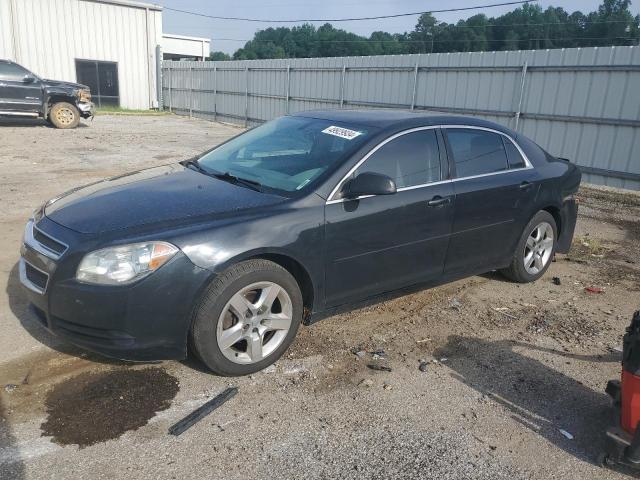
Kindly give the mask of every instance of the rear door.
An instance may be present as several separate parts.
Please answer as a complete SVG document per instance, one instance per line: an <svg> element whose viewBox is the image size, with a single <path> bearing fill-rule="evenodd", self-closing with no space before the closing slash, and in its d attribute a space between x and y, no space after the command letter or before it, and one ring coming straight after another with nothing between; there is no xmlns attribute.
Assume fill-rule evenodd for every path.
<svg viewBox="0 0 640 480"><path fill-rule="evenodd" d="M0 110L21 113L35 113L40 111L43 100L43 95L41 83L36 77L34 81L25 81L26 75L33 75L29 71L14 63L6 62L0 62Z"/></svg>
<svg viewBox="0 0 640 480"><path fill-rule="evenodd" d="M476 127L443 128L447 141L447 147L453 171L456 202L451 238L444 271L449 274L471 273L506 266L513 252L522 228L521 217L527 216L534 203L538 188L535 171L509 137L493 130Z"/></svg>
<svg viewBox="0 0 640 480"><path fill-rule="evenodd" d="M364 172L373 172L387 175L396 181L397 193L390 195L372 196L351 200L339 198L339 194L329 199L325 208L325 221L326 306L330 307L367 298L374 295L438 277L442 274L451 225L453 206L452 182L442 181L444 169L441 164L441 150L436 129L430 128L404 132L384 142L373 150L362 164L358 166L349 178Z"/></svg>

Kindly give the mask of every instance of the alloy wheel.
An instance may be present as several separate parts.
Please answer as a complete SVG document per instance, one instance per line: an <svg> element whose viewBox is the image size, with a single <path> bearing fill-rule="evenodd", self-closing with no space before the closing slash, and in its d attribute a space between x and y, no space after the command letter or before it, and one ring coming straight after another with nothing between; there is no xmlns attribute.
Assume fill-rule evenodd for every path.
<svg viewBox="0 0 640 480"><path fill-rule="evenodd" d="M534 228L527 239L524 249L524 266L526 271L532 275L536 275L543 270L550 260L553 252L554 240L554 234L553 227L547 222L542 222Z"/></svg>
<svg viewBox="0 0 640 480"><path fill-rule="evenodd" d="M285 289L276 283L265 281L248 285L233 295L223 309L217 324L217 344L224 356L232 362L242 364L252 364L261 361L269 356L283 343L292 324L293 314L293 308L291 298Z"/></svg>

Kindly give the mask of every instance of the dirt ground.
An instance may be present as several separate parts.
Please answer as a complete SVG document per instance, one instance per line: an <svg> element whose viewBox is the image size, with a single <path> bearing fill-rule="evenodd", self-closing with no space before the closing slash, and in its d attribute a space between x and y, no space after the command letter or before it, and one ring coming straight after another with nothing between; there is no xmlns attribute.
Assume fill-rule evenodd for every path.
<svg viewBox="0 0 640 480"><path fill-rule="evenodd" d="M232 379L209 375L193 360L136 365L105 359L63 343L39 327L22 296L16 269L24 223L37 205L61 192L107 176L184 159L241 131L235 127L170 116L102 116L74 131L55 130L37 122L0 123L0 330L0 479L308 478L567 479L623 479L630 474L599 468L595 460L602 447L604 431L610 420L610 402L604 391L607 381L619 376L621 338L634 310L640 308L640 195L584 187L580 193L580 214L572 253L559 256L544 277L534 284L517 285L491 273L396 299L302 328L291 350L274 367L248 377ZM168 427L231 384L240 388L237 396L179 437L167 435ZM370 363L391 367L391 372L368 369ZM600 287L604 293L588 293L585 287Z"/></svg>

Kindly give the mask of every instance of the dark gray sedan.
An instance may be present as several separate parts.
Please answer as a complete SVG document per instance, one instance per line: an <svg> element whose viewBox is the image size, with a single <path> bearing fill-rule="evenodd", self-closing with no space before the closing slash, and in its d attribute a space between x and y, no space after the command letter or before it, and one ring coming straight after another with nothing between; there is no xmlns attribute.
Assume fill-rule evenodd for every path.
<svg viewBox="0 0 640 480"><path fill-rule="evenodd" d="M532 282L544 274L556 252L569 251L578 212L574 195L582 178L576 165L550 155L527 138L500 125L470 118L387 111L339 111L307 112L279 118L240 135L191 160L128 174L76 189L47 202L35 212L26 227L20 267L21 279L43 324L54 333L88 349L119 358L140 360L184 358L191 349L212 371L225 375L244 375L261 369L278 359L294 339L299 325L410 288L422 288L497 269L516 282Z"/></svg>

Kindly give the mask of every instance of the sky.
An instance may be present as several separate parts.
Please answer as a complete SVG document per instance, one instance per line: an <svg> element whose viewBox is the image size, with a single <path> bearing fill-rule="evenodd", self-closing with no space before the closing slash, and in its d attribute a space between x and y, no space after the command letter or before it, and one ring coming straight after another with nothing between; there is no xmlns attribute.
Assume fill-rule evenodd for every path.
<svg viewBox="0 0 640 480"><path fill-rule="evenodd" d="M384 15L434 9L455 8L503 2L509 0L449 0L445 2L440 0L236 0L232 2L212 0L150 0L148 1L168 7L213 15L275 19L320 18L339 18ZM242 47L247 40L251 39L256 31L264 28L282 26L292 26L296 24L267 24L222 20L216 20L165 10L163 14L163 32L168 33L210 38L212 51L220 50L230 54ZM407 17L369 21L331 23L337 28L341 28L368 37L373 31L381 30L393 33L400 33L413 30L419 15ZM580 10L585 13L596 9L601 4L601 0L539 0L538 4L545 8L549 6L561 7L570 12ZM483 12L488 16L497 16L515 9L517 5L458 12L434 14L438 20L450 23ZM633 15L640 14L640 0L636 0L631 7ZM223 38L242 41L218 40ZM315 22L317 27L324 22Z"/></svg>

